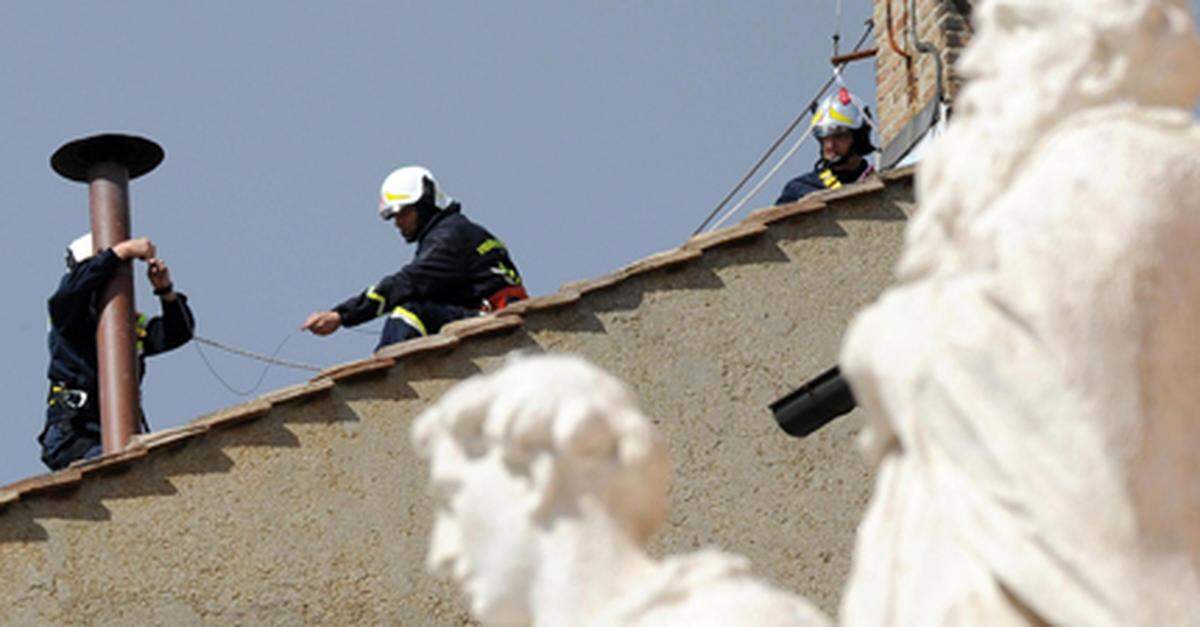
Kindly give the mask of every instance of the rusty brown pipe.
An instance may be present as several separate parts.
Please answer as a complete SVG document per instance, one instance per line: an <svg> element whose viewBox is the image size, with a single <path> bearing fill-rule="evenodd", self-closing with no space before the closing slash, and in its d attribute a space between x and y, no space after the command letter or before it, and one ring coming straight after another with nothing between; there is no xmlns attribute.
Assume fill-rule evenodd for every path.
<svg viewBox="0 0 1200 627"><path fill-rule="evenodd" d="M917 52L926 55L932 55L935 69L935 99L938 104L934 109L934 114L931 124L937 124L939 108L944 99L943 82L943 63L940 49L931 42L920 40L919 22L916 10L916 0L908 0L909 34L910 41Z"/></svg>
<svg viewBox="0 0 1200 627"><path fill-rule="evenodd" d="M835 56L830 59L831 63L836 66L876 56L878 52L878 48L872 48Z"/></svg>
<svg viewBox="0 0 1200 627"><path fill-rule="evenodd" d="M121 451L136 431L138 424L139 392L134 329L134 303L131 261L124 261L106 286L99 304L101 310L97 334L97 350L99 374L99 397L103 451L107 454ZM89 207L95 252L109 248L130 238L130 215L128 203L128 169L123 165L110 160L93 165L89 173Z"/></svg>
<svg viewBox="0 0 1200 627"><path fill-rule="evenodd" d="M94 251L109 248L131 236L128 193L128 181L150 171L162 161L164 154L160 146L147 139L126 135L104 134L73 141L61 147L51 158L52 169L68 179L88 183L90 216ZM102 447L105 454L122 451L137 430L140 415L139 390L134 329L134 305L131 261L125 261L105 288L100 303L101 311L97 332L98 384Z"/></svg>
<svg viewBox="0 0 1200 627"><path fill-rule="evenodd" d="M908 63L911 61L911 55L899 48L896 42L894 32L892 9L892 0L887 0L886 6L887 36L890 49L895 53L899 55Z"/></svg>

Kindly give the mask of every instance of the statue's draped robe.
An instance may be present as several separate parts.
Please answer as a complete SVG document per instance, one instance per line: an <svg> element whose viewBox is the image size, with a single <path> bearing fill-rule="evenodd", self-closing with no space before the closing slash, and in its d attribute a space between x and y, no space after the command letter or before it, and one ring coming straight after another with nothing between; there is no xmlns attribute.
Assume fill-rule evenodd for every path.
<svg viewBox="0 0 1200 627"><path fill-rule="evenodd" d="M973 211L951 202L917 210L944 213L914 218L901 267L917 268L856 319L848 335L841 362L870 421L865 440L878 463L875 491L859 533L853 572L840 617L842 624L1000 624L1037 618L1059 624L1200 624L1200 210L1200 132L1186 113L1109 106L1059 122L986 206ZM945 182L918 174L918 200Z"/></svg>

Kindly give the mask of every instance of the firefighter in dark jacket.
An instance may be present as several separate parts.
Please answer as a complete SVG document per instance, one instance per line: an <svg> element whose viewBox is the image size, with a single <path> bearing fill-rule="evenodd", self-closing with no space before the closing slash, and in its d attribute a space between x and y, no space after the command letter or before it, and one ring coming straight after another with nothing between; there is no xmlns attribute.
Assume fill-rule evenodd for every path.
<svg viewBox="0 0 1200 627"><path fill-rule="evenodd" d="M862 108L856 98L842 87L837 93L828 97L814 115L812 123L813 131L821 145L821 156L813 170L790 181L774 204L779 205L794 202L806 195L814 192L839 188L844 184L861 181L875 171L865 157L876 150L870 139L870 129Z"/></svg>
<svg viewBox="0 0 1200 627"><path fill-rule="evenodd" d="M52 471L63 468L75 461L101 455L96 333L99 320L100 299L107 284L124 262L138 258L147 262L149 279L160 302L162 315L148 319L139 313L136 325L139 382L145 373L145 357L165 352L183 345L193 337L194 319L185 296L174 291L168 266L157 255L153 243L145 238L127 240L93 254L92 239L90 233L74 241L67 251L68 272L48 302L50 321L48 340L50 359L48 377L50 382L45 425L38 439L42 449L41 459ZM142 432L149 430L142 414L139 427Z"/></svg>
<svg viewBox="0 0 1200 627"><path fill-rule="evenodd" d="M384 315L388 316L376 349L409 339L436 333L448 322L502 309L509 303L528 298L520 276L504 244L484 228L470 221L462 214L460 205L441 192L431 172L419 165L397 169L386 178L381 188L380 215L384 220L392 220L407 242L417 242L417 251L412 262L330 310L312 313L301 327L323 337L343 326L352 327Z"/></svg>

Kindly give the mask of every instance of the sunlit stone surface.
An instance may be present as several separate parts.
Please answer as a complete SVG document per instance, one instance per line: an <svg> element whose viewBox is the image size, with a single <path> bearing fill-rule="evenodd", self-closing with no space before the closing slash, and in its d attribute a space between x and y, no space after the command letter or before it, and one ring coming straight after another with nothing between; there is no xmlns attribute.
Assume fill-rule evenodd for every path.
<svg viewBox="0 0 1200 627"><path fill-rule="evenodd" d="M1200 54L1188 2L1164 0L990 0L975 7L976 36L961 62L968 83L949 131L917 174L918 212L910 224L897 285L856 318L845 341L842 365L870 419L866 442L878 470L872 502L860 528L855 563L839 619L851 625L1009 624L1040 621L1080 625L1200 624L1200 203L1200 132L1190 113L1200 82Z"/></svg>

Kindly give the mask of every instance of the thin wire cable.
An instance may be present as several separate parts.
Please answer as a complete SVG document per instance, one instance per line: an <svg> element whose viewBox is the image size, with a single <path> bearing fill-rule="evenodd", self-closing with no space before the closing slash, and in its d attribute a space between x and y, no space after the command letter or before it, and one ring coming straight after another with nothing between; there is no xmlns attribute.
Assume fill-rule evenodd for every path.
<svg viewBox="0 0 1200 627"><path fill-rule="evenodd" d="M758 160L754 165L706 217L690 235L694 236L704 231L707 226L738 193L796 128L804 118L817 108L819 100L834 82L835 78L830 77L810 102L791 122L784 131ZM854 47L855 53L859 50L872 31L874 25L872 20L867 20L864 32Z"/></svg>
<svg viewBox="0 0 1200 627"><path fill-rule="evenodd" d="M736 195L795 129L808 113L809 109L805 108L795 118L756 163L710 213L693 232L692 237L702 232L708 224Z"/></svg>
<svg viewBox="0 0 1200 627"><path fill-rule="evenodd" d="M731 217L735 214L760 192L771 179L791 158L811 135L813 128L811 127L802 135L768 173L734 206L712 225L709 231L718 229Z"/></svg>
<svg viewBox="0 0 1200 627"><path fill-rule="evenodd" d="M854 103L864 115L864 119L870 128L878 134L880 131L875 122L873 115L870 110L869 106L862 102L858 97L851 94ZM837 84L841 87L845 88L850 91L849 86L844 82L841 70L843 66L839 66L835 68L834 77Z"/></svg>
<svg viewBox="0 0 1200 627"><path fill-rule="evenodd" d="M833 36L833 56L838 56L839 52L839 45L841 36L842 18L842 0L836 0L835 19L835 28Z"/></svg>
<svg viewBox="0 0 1200 627"><path fill-rule="evenodd" d="M716 230L735 214L759 193L762 189L799 149L814 129L811 125L794 145L759 182L755 187L708 229L709 231ZM834 67L832 75L813 100L813 106L835 82L845 88L841 73L846 64L844 63ZM873 23L868 19L866 30L856 45L855 52L859 49L873 28ZM864 107L861 102L855 102L860 108ZM874 126L869 120L868 125Z"/></svg>
<svg viewBox="0 0 1200 627"><path fill-rule="evenodd" d="M297 335L299 331L294 331L285 337L272 355L268 356L243 349L199 336L194 336L193 341L213 347L240 356L278 366L315 372L319 372L323 368L303 363L277 359L277 355L288 340Z"/></svg>
<svg viewBox="0 0 1200 627"><path fill-rule="evenodd" d="M261 355L198 336L193 337L193 344L203 363L216 380L230 392L235 395L244 397L252 394L260 388L272 365L319 372L320 368L304 364L277 359L276 357L290 339L295 336L297 332L292 332L283 338L271 356ZM201 343L239 356L266 362L265 366L254 386L247 390L240 390L234 387L221 376L200 347Z"/></svg>

